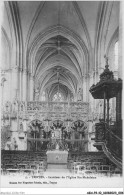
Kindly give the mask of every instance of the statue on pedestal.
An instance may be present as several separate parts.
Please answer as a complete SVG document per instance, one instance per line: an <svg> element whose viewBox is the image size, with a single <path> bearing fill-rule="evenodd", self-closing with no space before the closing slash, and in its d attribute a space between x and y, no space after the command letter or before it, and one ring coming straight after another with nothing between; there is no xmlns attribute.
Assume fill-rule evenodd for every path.
<svg viewBox="0 0 124 195"><path fill-rule="evenodd" d="M56 146L56 150L59 150L59 144L57 142Z"/></svg>
<svg viewBox="0 0 124 195"><path fill-rule="evenodd" d="M35 101L38 101L40 92L39 87L38 87L34 90L35 96Z"/></svg>

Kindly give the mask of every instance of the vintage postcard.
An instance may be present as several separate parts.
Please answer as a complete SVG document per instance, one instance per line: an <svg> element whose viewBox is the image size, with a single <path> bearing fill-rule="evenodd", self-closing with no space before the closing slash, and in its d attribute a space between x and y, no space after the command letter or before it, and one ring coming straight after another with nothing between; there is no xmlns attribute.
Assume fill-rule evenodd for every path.
<svg viewBox="0 0 124 195"><path fill-rule="evenodd" d="M80 194L123 194L123 145L122 122L122 82L123 78L122 69L122 24L124 8L122 1L2 1L1 6L1 67L1 164L1 194L13 193L22 194L57 194L61 193Z"/></svg>

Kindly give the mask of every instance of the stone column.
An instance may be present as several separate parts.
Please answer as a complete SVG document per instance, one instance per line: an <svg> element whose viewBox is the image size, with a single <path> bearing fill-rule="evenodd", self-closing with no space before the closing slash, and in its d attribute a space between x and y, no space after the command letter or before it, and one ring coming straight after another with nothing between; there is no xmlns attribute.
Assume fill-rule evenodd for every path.
<svg viewBox="0 0 124 195"><path fill-rule="evenodd" d="M90 81L90 74L89 73L85 75L86 79L85 77L86 81L86 101L89 102L89 95Z"/></svg>
<svg viewBox="0 0 124 195"><path fill-rule="evenodd" d="M98 80L100 80L98 70L95 75L96 75L96 83L100 81Z"/></svg>
<svg viewBox="0 0 124 195"><path fill-rule="evenodd" d="M21 67L19 70L19 98L21 102L22 100L23 95L22 97L23 94L23 89L22 88L23 84L22 86L23 82L22 71Z"/></svg>
<svg viewBox="0 0 124 195"><path fill-rule="evenodd" d="M124 10L124 2L122 1L120 1L120 8L119 23L119 53L118 51L119 55L118 71L118 77L121 78L122 78L122 52L123 52L122 50L123 38L122 40L123 26ZM116 97L116 119L118 128L117 132L118 136L122 138L122 117L121 119L122 115L122 93L121 89L120 89Z"/></svg>
<svg viewBox="0 0 124 195"><path fill-rule="evenodd" d="M87 101L87 91L86 88L87 90L86 85L86 75L84 75L83 78L83 100L84 102Z"/></svg>
<svg viewBox="0 0 124 195"><path fill-rule="evenodd" d="M26 100L29 101L30 101L30 74L31 73L27 72L27 91Z"/></svg>
<svg viewBox="0 0 124 195"><path fill-rule="evenodd" d="M23 71L23 101L26 101L27 99L27 70L25 68Z"/></svg>
<svg viewBox="0 0 124 195"><path fill-rule="evenodd" d="M93 111L93 109L94 101L95 101L90 92L89 93L89 101L91 110ZM94 81L93 83L94 75L94 71L93 73L89 74L89 80L90 78L89 83L89 90L92 85L93 85Z"/></svg>
<svg viewBox="0 0 124 195"><path fill-rule="evenodd" d="M1 83L1 104L3 108L4 103L5 95L4 97L5 85L6 79L7 78L3 77Z"/></svg>
<svg viewBox="0 0 124 195"><path fill-rule="evenodd" d="M16 98L18 98L19 82L19 73L17 65L16 67L14 67L12 68L11 77L11 101L12 101Z"/></svg>
<svg viewBox="0 0 124 195"><path fill-rule="evenodd" d="M119 53L118 51L119 55L119 59L118 72L118 77L121 78L122 78L122 71L123 73L122 68L122 46L123 42L122 37L123 30L123 26L124 12L124 2L122 1L120 1L120 9L119 24Z"/></svg>
<svg viewBox="0 0 124 195"><path fill-rule="evenodd" d="M30 74L30 101L33 101L33 97L34 85L34 78L32 74Z"/></svg>

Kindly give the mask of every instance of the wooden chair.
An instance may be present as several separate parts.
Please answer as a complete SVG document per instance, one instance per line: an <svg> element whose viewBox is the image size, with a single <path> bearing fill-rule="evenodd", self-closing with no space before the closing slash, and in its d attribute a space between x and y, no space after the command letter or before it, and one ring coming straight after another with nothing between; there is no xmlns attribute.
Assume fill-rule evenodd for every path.
<svg viewBox="0 0 124 195"><path fill-rule="evenodd" d="M90 170L92 174L97 174L98 166L99 165L91 165Z"/></svg>
<svg viewBox="0 0 124 195"><path fill-rule="evenodd" d="M26 171L28 168L28 164L26 163L20 163L18 164L17 165L18 170L19 168L19 173L23 172L27 172Z"/></svg>
<svg viewBox="0 0 124 195"><path fill-rule="evenodd" d="M67 167L70 171L72 170L74 161L72 160L68 160Z"/></svg>
<svg viewBox="0 0 124 195"><path fill-rule="evenodd" d="M101 162L93 162L93 165L100 166L101 164Z"/></svg>
<svg viewBox="0 0 124 195"><path fill-rule="evenodd" d="M15 168L14 164L6 164L4 165L5 169L12 169L13 168L14 169Z"/></svg>
<svg viewBox="0 0 124 195"><path fill-rule="evenodd" d="M7 172L11 173L18 172L20 170L18 169L16 164L5 164L3 170L5 173L9 173Z"/></svg>
<svg viewBox="0 0 124 195"><path fill-rule="evenodd" d="M42 162L40 162L37 168L37 173L43 173L46 169L46 165L43 160Z"/></svg>
<svg viewBox="0 0 124 195"><path fill-rule="evenodd" d="M83 164L75 166L77 167L77 174L83 174L84 176L86 169L86 165L81 165Z"/></svg>
<svg viewBox="0 0 124 195"><path fill-rule="evenodd" d="M111 173L111 170L109 165L100 165L97 170L97 174L103 175L107 176L108 174L110 177Z"/></svg>
<svg viewBox="0 0 124 195"><path fill-rule="evenodd" d="M111 171L109 172L111 172L110 176L117 176L115 177L119 176L118 177L122 176L122 171L118 168L117 167L115 168L111 167Z"/></svg>
<svg viewBox="0 0 124 195"><path fill-rule="evenodd" d="M77 165L81 165L81 161L77 162L79 161L75 162L73 162L73 172L76 173L77 173Z"/></svg>

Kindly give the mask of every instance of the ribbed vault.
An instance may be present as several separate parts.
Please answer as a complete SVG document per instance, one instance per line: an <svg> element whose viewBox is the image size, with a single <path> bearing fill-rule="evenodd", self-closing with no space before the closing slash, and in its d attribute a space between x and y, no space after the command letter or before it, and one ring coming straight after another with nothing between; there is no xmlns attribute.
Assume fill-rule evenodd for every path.
<svg viewBox="0 0 124 195"><path fill-rule="evenodd" d="M59 79L59 89L64 99L68 99L68 97L75 97L75 101L77 101L77 95L80 90L84 93L83 97L86 101L89 94L87 94L89 86L88 79L91 79L91 83L97 79L100 71L104 66L104 54L110 55L110 45L118 39L118 35L115 30L119 28L119 2L115 1L110 2L108 1L59 1L28 1L30 2L22 1L9 1L4 3L3 19L2 28L2 42L5 52L2 62L2 68L8 70L13 69L13 72L18 69L16 79L19 78L18 82L15 82L13 74L12 76L13 80L11 84L10 78L6 81L13 87L15 92L10 96L14 97L19 86L19 98L25 100L33 100L35 96L34 92L38 91L40 99L44 91L47 98L52 99L57 92ZM5 56L6 53L7 58Z"/></svg>
<svg viewBox="0 0 124 195"><path fill-rule="evenodd" d="M82 82L82 76L85 72L86 71L84 68L83 63L85 64L84 58L81 58L81 56L85 56L84 52L79 50L79 47L73 42L64 36L60 35L58 35L47 39L47 40L40 45L35 54L34 63L35 61L35 66L33 66L33 71L35 79L35 89L39 89L40 96L41 95L43 91L47 91L47 95L51 101L56 92L57 93L58 88L62 95L65 100L69 98L72 98L77 91L78 87L78 84ZM35 51L35 46L34 49Z"/></svg>

